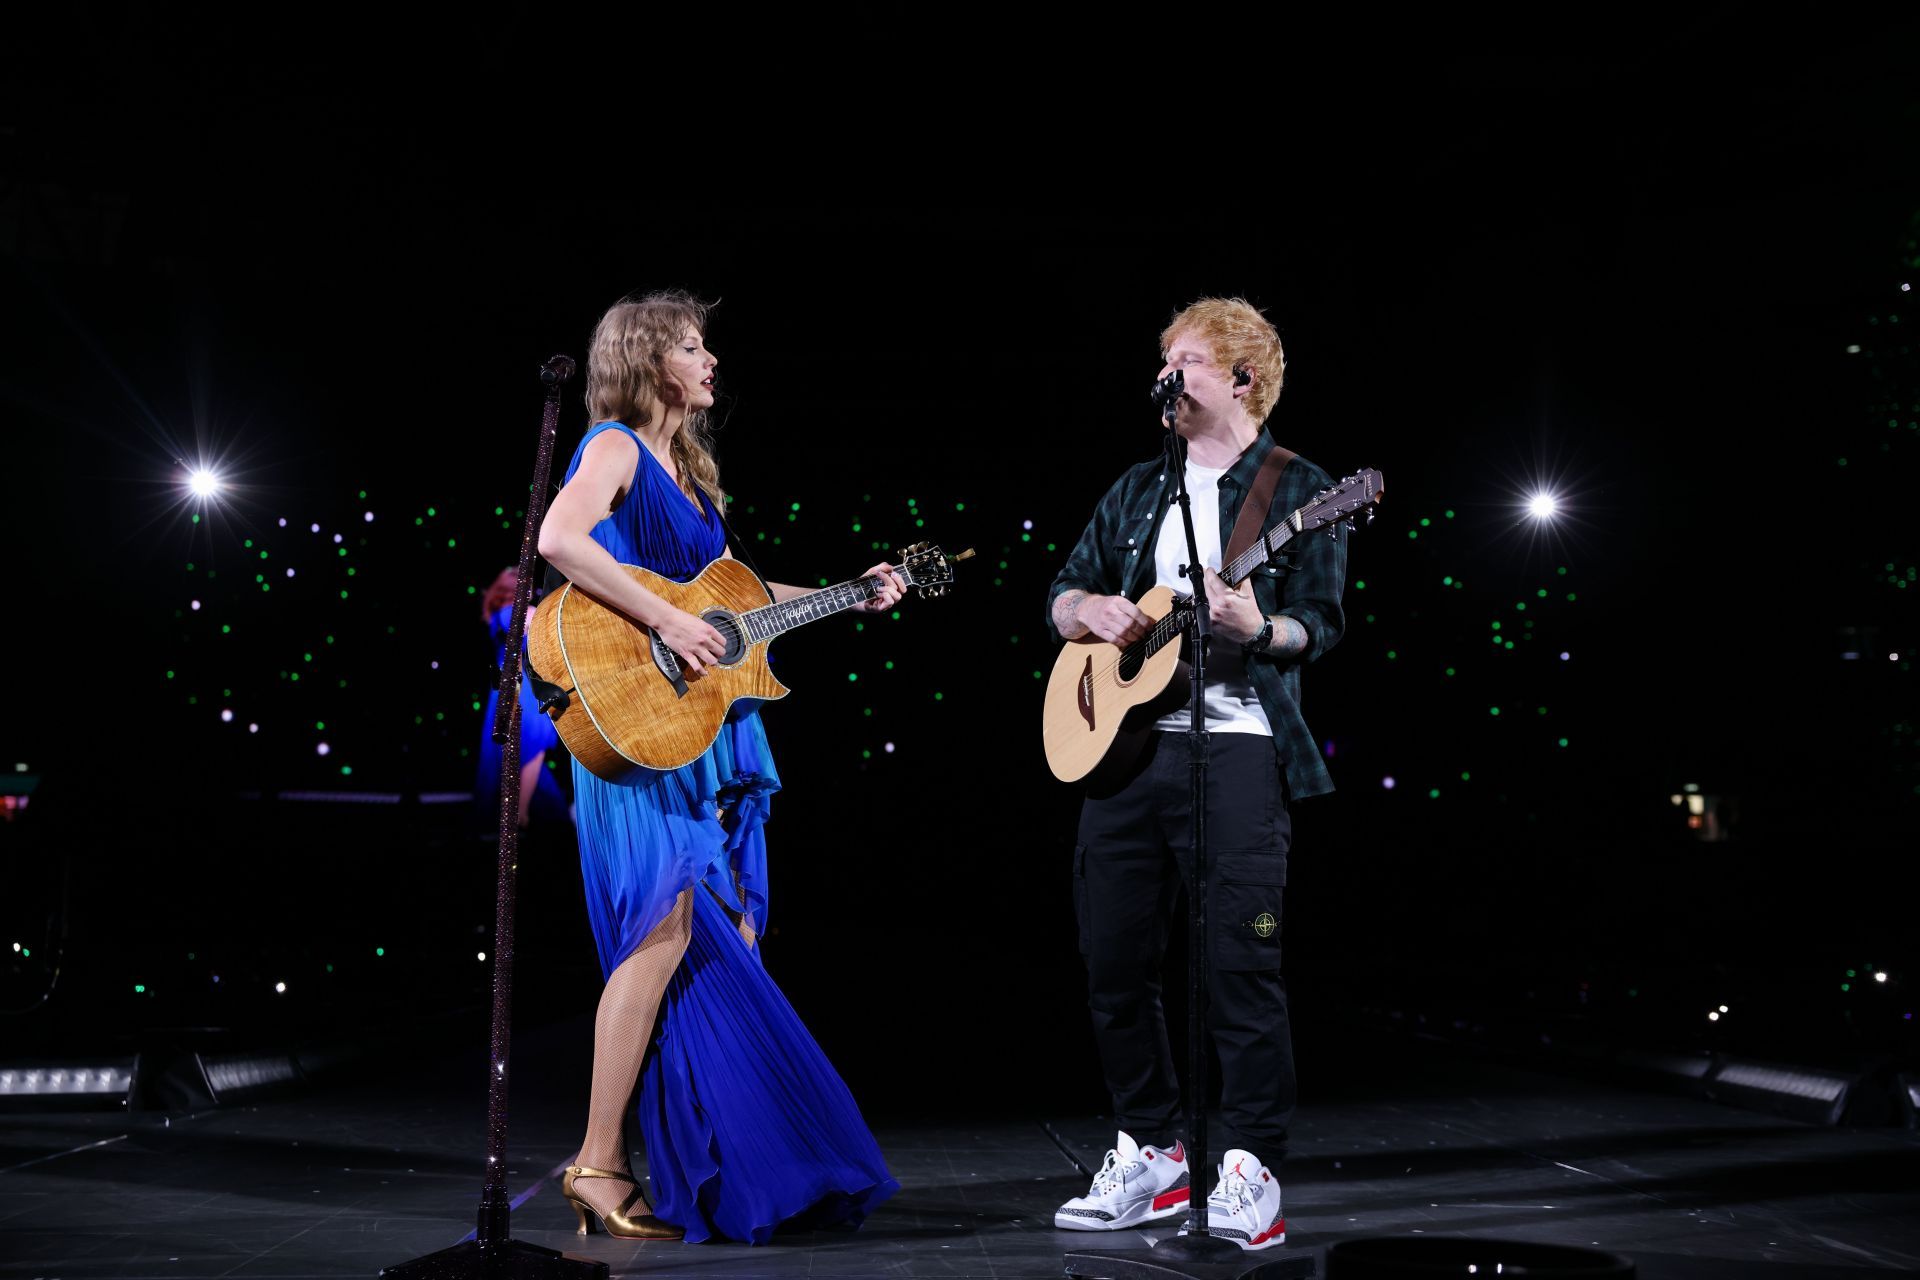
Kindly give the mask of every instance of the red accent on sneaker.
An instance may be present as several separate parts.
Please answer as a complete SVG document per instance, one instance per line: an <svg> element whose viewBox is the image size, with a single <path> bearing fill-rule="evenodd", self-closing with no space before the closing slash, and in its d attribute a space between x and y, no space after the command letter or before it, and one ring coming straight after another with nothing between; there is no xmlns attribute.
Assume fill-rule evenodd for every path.
<svg viewBox="0 0 1920 1280"><path fill-rule="evenodd" d="M1147 1150L1142 1153L1144 1155L1145 1159L1150 1161L1155 1158L1154 1154L1151 1150Z"/></svg>
<svg viewBox="0 0 1920 1280"><path fill-rule="evenodd" d="M1176 1146L1169 1154L1169 1158L1176 1162L1185 1162L1186 1158L1182 1142L1177 1141Z"/></svg>
<svg viewBox="0 0 1920 1280"><path fill-rule="evenodd" d="M1163 1193L1152 1200L1152 1209L1157 1211L1174 1205L1188 1203L1190 1188L1183 1187Z"/></svg>
<svg viewBox="0 0 1920 1280"><path fill-rule="evenodd" d="M1256 1246L1277 1238L1284 1240L1286 1225L1283 1217L1268 1229L1252 1239L1249 1245Z"/></svg>

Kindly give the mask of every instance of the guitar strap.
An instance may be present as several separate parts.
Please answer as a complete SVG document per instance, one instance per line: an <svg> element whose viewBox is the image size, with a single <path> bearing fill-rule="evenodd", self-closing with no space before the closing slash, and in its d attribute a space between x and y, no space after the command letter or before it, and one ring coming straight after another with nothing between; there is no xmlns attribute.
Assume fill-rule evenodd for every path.
<svg viewBox="0 0 1920 1280"><path fill-rule="evenodd" d="M1248 549L1264 531L1266 520L1281 474L1296 455L1291 451L1276 445L1264 457L1241 509L1223 554L1222 565L1228 564Z"/></svg>
<svg viewBox="0 0 1920 1280"><path fill-rule="evenodd" d="M726 536L726 546L733 551L734 557L743 563L752 571L770 600L775 598L770 587L746 551L745 543L741 540L727 521L723 510L720 504L713 504L713 508Z"/></svg>

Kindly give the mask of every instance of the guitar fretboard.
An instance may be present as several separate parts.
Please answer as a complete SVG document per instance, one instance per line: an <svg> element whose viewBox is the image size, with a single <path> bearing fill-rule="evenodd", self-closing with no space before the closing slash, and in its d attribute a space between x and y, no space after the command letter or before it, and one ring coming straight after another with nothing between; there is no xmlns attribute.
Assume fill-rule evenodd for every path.
<svg viewBox="0 0 1920 1280"><path fill-rule="evenodd" d="M800 625L827 617L871 600L878 594L878 578L862 578L827 587L786 601L771 603L741 615L750 643L768 640Z"/></svg>

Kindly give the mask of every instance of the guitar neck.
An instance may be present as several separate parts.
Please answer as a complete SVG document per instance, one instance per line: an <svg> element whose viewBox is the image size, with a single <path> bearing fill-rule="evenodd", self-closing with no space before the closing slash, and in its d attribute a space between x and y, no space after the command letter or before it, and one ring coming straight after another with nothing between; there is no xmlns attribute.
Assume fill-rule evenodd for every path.
<svg viewBox="0 0 1920 1280"><path fill-rule="evenodd" d="M1251 546L1221 568L1220 575L1229 587L1236 587L1302 531L1302 512L1296 511L1263 533Z"/></svg>
<svg viewBox="0 0 1920 1280"><path fill-rule="evenodd" d="M848 581L754 609L741 615L750 643L768 640L804 624L831 616L874 599L879 594L880 582L875 576Z"/></svg>

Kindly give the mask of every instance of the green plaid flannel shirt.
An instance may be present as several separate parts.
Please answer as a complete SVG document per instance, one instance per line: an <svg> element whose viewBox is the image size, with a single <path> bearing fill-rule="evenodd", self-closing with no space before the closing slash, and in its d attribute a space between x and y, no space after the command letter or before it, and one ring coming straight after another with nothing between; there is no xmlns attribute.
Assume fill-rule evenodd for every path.
<svg viewBox="0 0 1920 1280"><path fill-rule="evenodd" d="M1333 534L1319 531L1296 537L1282 566L1264 565L1251 576L1255 598L1263 614L1292 616L1304 627L1309 641L1303 653L1284 660L1262 655L1249 662L1248 677L1272 728L1274 746L1292 797L1303 798L1331 792L1334 785L1300 709L1300 667L1319 658L1337 643L1344 629L1343 593L1347 555L1347 533L1337 525ZM1110 488L1050 588L1047 621L1056 642L1061 639L1052 619L1052 604L1061 593L1074 589L1137 600L1155 583L1154 550L1173 491L1162 459L1156 459L1130 467ZM1219 517L1223 544L1232 529L1261 461L1274 442L1265 429L1219 482ZM1334 483L1317 465L1297 456L1281 474L1263 529L1269 528Z"/></svg>

